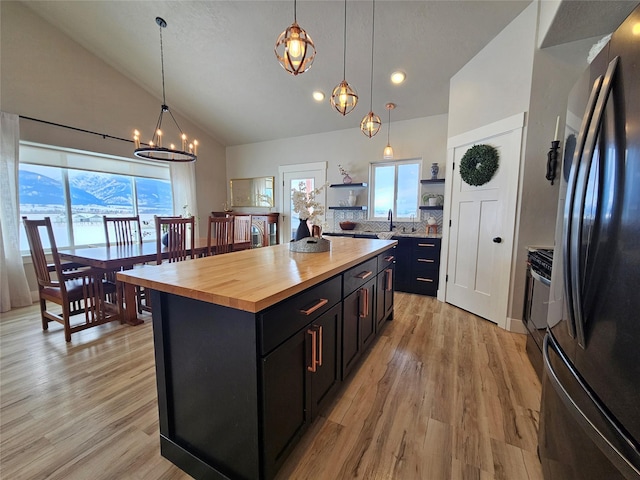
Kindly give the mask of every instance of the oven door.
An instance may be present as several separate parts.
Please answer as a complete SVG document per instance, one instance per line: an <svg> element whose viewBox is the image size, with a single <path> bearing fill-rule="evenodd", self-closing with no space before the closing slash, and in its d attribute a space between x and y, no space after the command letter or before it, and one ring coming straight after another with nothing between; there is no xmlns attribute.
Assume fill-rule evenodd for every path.
<svg viewBox="0 0 640 480"><path fill-rule="evenodd" d="M542 276L530 266L527 269L525 310L523 317L525 325L529 333L527 340L526 350L530 360L539 377L542 378L542 371L543 367L542 358L543 339L546 332L550 290L550 281Z"/></svg>

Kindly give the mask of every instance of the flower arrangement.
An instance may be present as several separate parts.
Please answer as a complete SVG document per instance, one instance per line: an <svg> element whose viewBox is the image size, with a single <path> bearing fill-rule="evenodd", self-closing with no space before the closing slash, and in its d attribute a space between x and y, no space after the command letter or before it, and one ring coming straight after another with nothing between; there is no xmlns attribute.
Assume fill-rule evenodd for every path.
<svg viewBox="0 0 640 480"><path fill-rule="evenodd" d="M298 213L300 219L307 220L313 225L320 225L320 216L324 215L325 208L316 198L328 184L325 184L308 192L306 190L306 184L301 181L298 189L292 188L292 197L293 209L295 213Z"/></svg>
<svg viewBox="0 0 640 480"><path fill-rule="evenodd" d="M340 173L343 177L343 183L348 184L352 183L352 179L348 172L340 165L342 164L338 164L338 168Z"/></svg>

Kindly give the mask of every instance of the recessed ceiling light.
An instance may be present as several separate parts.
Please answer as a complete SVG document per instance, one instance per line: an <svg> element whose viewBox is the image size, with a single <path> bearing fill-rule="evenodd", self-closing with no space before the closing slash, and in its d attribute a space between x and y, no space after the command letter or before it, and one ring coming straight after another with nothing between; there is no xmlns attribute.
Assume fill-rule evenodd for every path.
<svg viewBox="0 0 640 480"><path fill-rule="evenodd" d="M314 100L317 100L315 101L320 102L324 100L325 98L325 94L321 91L317 90L312 93Z"/></svg>
<svg viewBox="0 0 640 480"><path fill-rule="evenodd" d="M399 84L403 83L406 78L406 74L404 72L400 71L396 71L391 74L391 82L395 84Z"/></svg>

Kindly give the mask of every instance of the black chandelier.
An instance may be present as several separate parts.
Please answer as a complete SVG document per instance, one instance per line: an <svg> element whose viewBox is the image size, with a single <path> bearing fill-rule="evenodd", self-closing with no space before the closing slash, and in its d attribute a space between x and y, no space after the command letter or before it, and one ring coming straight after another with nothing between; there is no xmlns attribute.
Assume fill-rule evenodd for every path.
<svg viewBox="0 0 640 480"><path fill-rule="evenodd" d="M163 102L161 106L161 111L154 132L152 139L148 144L140 144L140 131L134 130L134 142L135 146L134 155L140 158L173 162L194 162L197 158L197 152L198 142L196 139L189 143L185 133L181 129L171 111L166 103L163 54L162 31L167 25L166 21L160 17L156 17L155 21L160 26L160 43L162 83ZM175 144L170 143L168 148L163 146L163 137L162 124L164 113L168 113L180 134L181 146L179 150Z"/></svg>

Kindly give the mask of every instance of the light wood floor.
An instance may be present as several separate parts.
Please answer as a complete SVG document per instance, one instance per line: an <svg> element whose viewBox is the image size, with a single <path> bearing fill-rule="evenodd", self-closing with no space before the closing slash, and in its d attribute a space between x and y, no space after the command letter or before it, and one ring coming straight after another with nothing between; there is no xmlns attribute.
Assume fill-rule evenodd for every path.
<svg viewBox="0 0 640 480"><path fill-rule="evenodd" d="M396 293L395 320L388 323L364 361L345 384L335 403L317 420L277 476L279 480L292 479L309 480L364 479L405 480L486 479L535 480L543 478L536 453L540 385L524 351L525 336L507 333L487 322L432 298ZM36 306L0 314L0 479L184 479L191 478L160 456L153 346L150 317L139 327L108 324L72 335L72 344L66 344L61 327L53 324L48 332L42 332Z"/></svg>

